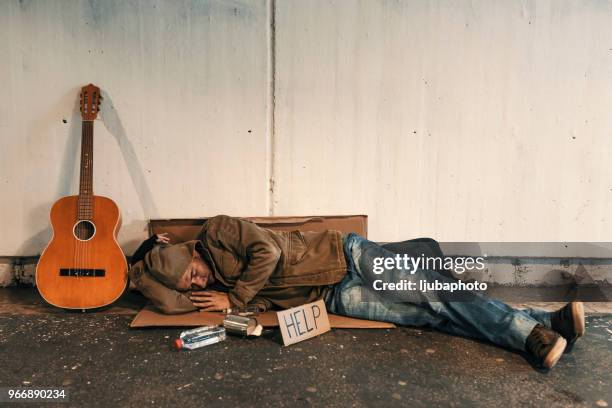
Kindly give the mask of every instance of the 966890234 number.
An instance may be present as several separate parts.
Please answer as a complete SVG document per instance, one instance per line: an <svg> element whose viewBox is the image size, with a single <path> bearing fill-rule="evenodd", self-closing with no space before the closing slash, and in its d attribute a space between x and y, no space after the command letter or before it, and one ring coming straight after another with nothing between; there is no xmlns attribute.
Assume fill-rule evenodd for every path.
<svg viewBox="0 0 612 408"><path fill-rule="evenodd" d="M0 402L21 401L35 401L45 400L68 401L68 392L62 388L55 388L51 387L47 388L11 387L0 387Z"/></svg>

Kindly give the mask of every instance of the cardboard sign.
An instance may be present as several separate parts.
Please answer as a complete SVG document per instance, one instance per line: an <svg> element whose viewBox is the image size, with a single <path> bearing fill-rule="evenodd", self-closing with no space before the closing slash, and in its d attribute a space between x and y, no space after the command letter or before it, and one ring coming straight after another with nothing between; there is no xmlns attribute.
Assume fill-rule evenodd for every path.
<svg viewBox="0 0 612 408"><path fill-rule="evenodd" d="M318 301L282 311L277 313L278 320L284 344L286 346L317 336L330 330L330 325L324 301L320 300Z"/></svg>

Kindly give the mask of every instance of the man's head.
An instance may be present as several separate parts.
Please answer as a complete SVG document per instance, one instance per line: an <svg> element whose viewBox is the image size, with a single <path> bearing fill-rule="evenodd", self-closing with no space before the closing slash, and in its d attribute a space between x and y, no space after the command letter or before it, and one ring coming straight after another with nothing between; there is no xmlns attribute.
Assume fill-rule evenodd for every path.
<svg viewBox="0 0 612 408"><path fill-rule="evenodd" d="M146 254L144 261L146 267L153 276L168 287L179 290L199 289L203 289L214 281L214 276L210 267L202 257L200 251L204 251L200 242L195 240L173 245L160 245L155 247Z"/></svg>
<svg viewBox="0 0 612 408"><path fill-rule="evenodd" d="M214 276L210 267L197 251L196 251L191 262L187 267L185 272L176 285L177 290L201 289L205 289L209 284L214 282Z"/></svg>

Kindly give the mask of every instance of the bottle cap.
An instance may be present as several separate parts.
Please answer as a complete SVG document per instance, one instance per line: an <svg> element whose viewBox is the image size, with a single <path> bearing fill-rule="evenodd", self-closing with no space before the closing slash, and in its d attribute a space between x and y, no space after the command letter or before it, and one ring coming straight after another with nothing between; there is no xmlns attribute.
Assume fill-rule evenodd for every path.
<svg viewBox="0 0 612 408"><path fill-rule="evenodd" d="M183 348L183 343L182 339L179 338L174 341L174 346L179 350Z"/></svg>

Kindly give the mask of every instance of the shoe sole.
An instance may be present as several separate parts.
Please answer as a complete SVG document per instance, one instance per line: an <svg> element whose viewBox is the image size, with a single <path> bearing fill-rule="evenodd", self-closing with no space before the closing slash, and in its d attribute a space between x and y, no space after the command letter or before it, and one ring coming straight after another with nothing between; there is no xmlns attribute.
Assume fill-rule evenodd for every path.
<svg viewBox="0 0 612 408"><path fill-rule="evenodd" d="M543 366L548 369L550 369L555 366L555 365L563 354L565 349L567 345L567 341L563 337L559 337L545 358L543 362Z"/></svg>
<svg viewBox="0 0 612 408"><path fill-rule="evenodd" d="M584 306L582 302L572 302L571 307L572 316L574 324L574 330L576 334L576 338L583 336L585 332L585 321Z"/></svg>

